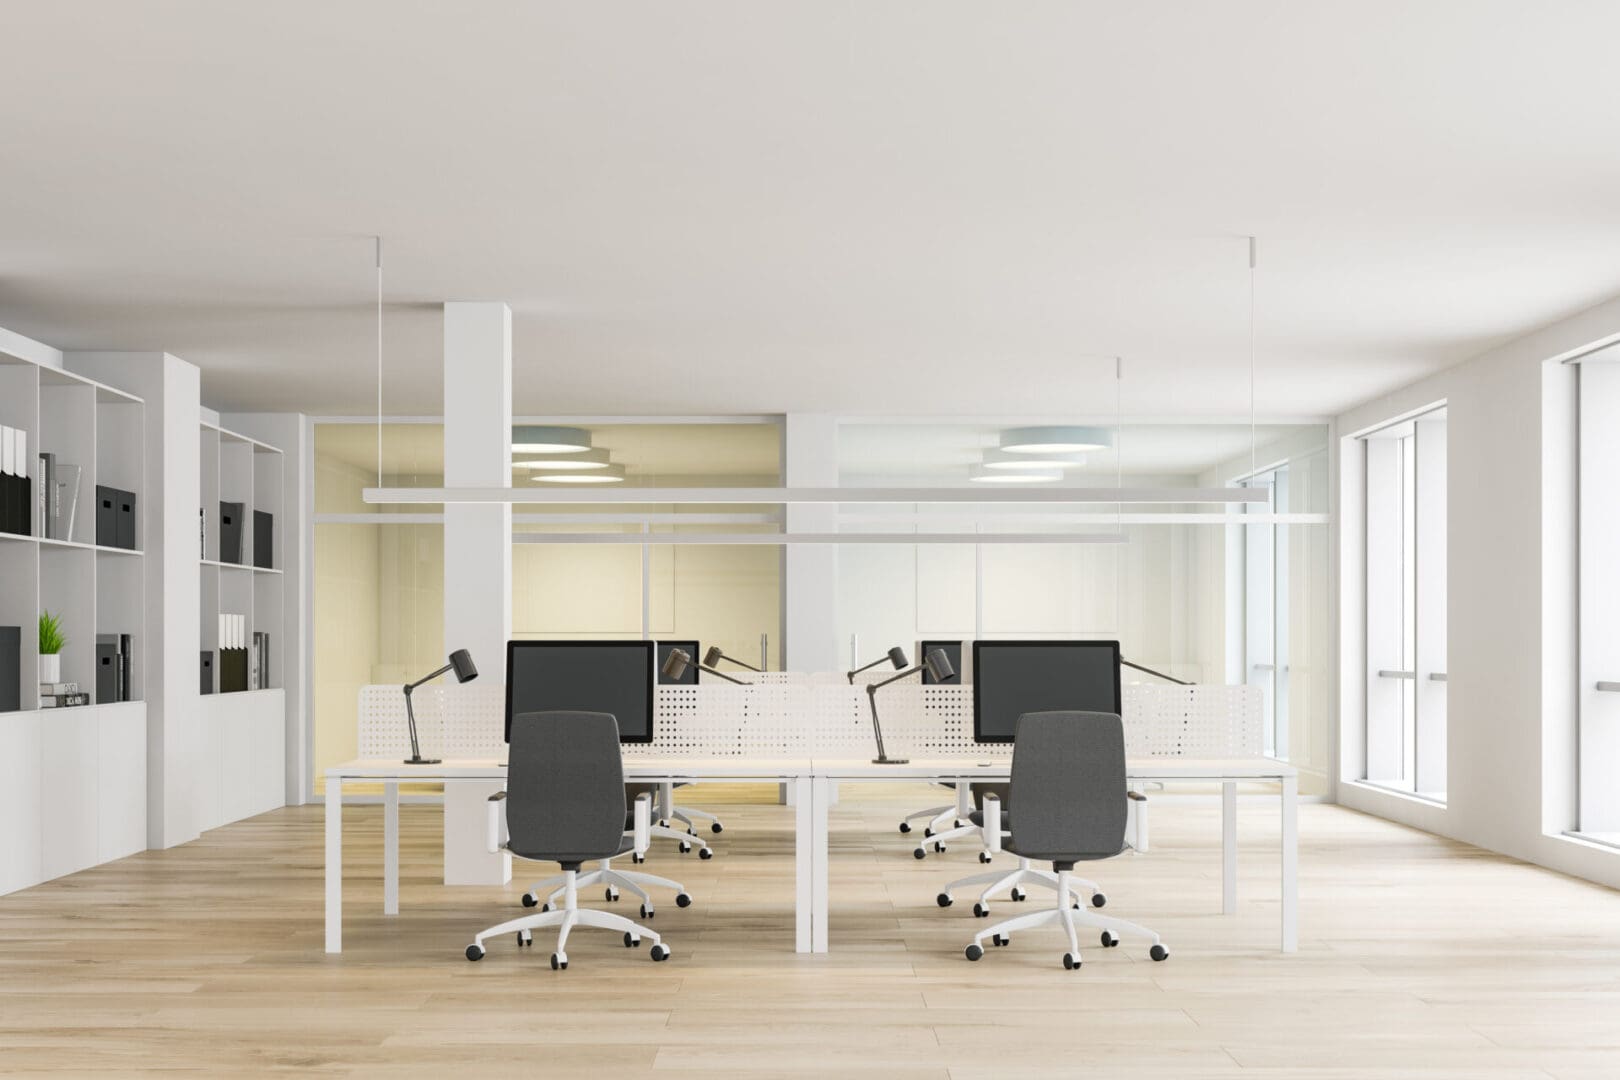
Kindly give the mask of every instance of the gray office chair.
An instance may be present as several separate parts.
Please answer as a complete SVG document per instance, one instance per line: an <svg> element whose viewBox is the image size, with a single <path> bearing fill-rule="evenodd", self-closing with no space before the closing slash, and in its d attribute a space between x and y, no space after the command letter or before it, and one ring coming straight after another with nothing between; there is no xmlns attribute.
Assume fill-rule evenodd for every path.
<svg viewBox="0 0 1620 1080"><path fill-rule="evenodd" d="M599 860L597 869L582 873L576 878L576 887L602 885L604 898L609 902L618 901L621 887L633 893L641 900L640 917L647 920L654 917L655 907L647 889L653 887L674 890L677 907L686 908L693 902L682 884L666 878L642 872L614 869L611 857ZM534 883L521 899L524 907L542 906L542 911L551 911L561 903L567 886L566 875L557 875ZM657 799L661 787L656 783L632 783L627 785L627 795L632 805L640 798ZM628 836L634 829L633 815L627 815L625 824ZM657 826L651 826L648 839L659 834ZM644 856L632 853L633 862L644 862Z"/></svg>
<svg viewBox="0 0 1620 1080"><path fill-rule="evenodd" d="M661 962L671 955L658 934L620 915L578 907L577 875L585 862L645 851L650 839L651 799L641 795L634 804L632 835L625 836L626 794L616 721L610 713L560 712L522 713L512 718L507 790L490 797L489 850L504 848L522 859L560 862L565 880L562 908L503 922L478 934L466 950L467 960L476 961L484 957L486 938L515 931L519 946L532 945L532 930L558 926L558 942L550 961L554 970L567 969L566 939L576 926L621 931L625 947L637 947L643 937L652 937L651 959ZM501 811L504 807L506 844L500 845Z"/></svg>
<svg viewBox="0 0 1620 1080"><path fill-rule="evenodd" d="M1017 867L1010 870L994 870L952 881L937 897L938 906L949 907L953 902L952 891L971 886L985 886L973 908L976 917L989 917L992 898L1006 889L1014 902L1022 902L1029 896L1023 885L1032 884L1055 890L1059 887L1058 875L1054 872L1036 868L1031 859L1019 856ZM986 837L983 801L992 796L1001 801L1000 830L1004 841L1012 827L1010 784L975 784L974 789L982 808L969 813L970 828L965 826L962 831L973 833L985 847L980 853L981 862L990 863L993 856ZM1084 878L1071 878L1069 884L1076 902L1088 902L1092 907L1102 908L1108 900L1097 882ZM1131 791L1129 799L1146 798Z"/></svg>
<svg viewBox="0 0 1620 1080"><path fill-rule="evenodd" d="M1121 933L1151 939L1150 958L1159 962L1169 956L1157 933L1136 924L1073 906L1071 872L1077 862L1107 859L1125 851L1128 808L1123 726L1119 715L1068 711L1023 714L1016 727L1010 793L1018 815L1003 846L1000 801L993 793L984 797L984 835L993 852L1003 847L1021 858L1052 863L1057 880L1054 908L1006 920L976 934L965 953L970 962L981 959L986 939L1001 947L1010 944L1012 932L1055 924L1066 932L1070 948L1062 959L1065 969L1078 969L1082 964L1075 924L1100 929L1103 947L1117 946Z"/></svg>

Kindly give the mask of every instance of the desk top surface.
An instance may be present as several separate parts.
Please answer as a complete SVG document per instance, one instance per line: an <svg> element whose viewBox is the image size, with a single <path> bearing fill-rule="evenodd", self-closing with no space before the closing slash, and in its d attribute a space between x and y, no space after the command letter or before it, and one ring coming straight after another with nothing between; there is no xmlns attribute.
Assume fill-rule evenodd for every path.
<svg viewBox="0 0 1620 1080"><path fill-rule="evenodd" d="M1010 775L1011 755L999 754L982 758L916 758L904 764L875 764L869 759L756 759L641 756L629 751L623 757L625 775L632 779L677 778L778 780L820 775L832 779L866 780L890 778L912 780L959 779L1001 780ZM1134 779L1280 779L1298 775L1294 766L1266 757L1203 759L1170 757L1140 757L1127 760L1127 775ZM439 781L449 779L500 779L507 773L504 761L496 758L447 759L439 764L414 766L390 759L358 759L327 768L327 778Z"/></svg>

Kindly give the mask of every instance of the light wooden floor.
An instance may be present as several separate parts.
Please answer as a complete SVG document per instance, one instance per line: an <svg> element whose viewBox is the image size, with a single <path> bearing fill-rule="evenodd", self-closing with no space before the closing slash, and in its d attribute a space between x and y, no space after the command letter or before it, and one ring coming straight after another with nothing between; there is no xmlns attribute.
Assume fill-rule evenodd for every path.
<svg viewBox="0 0 1620 1080"><path fill-rule="evenodd" d="M1615 1078L1620 1070L1620 895L1331 806L1301 807L1301 952L1289 958L1276 953L1276 823L1271 807L1257 804L1242 820L1242 914L1219 916L1218 811L1164 800L1154 806L1154 852L1098 866L1114 912L1158 927L1174 950L1168 963L1151 964L1140 945L1089 949L1081 972L1062 971L1060 935L1032 932L972 965L961 954L975 923L966 901L941 911L933 898L945 880L980 869L966 848L918 863L894 828L899 812L929 798L928 788L856 788L834 812L832 955L792 954L790 810L772 806L729 806L714 861L659 851L647 868L683 878L698 903L685 911L664 899L655 921L677 953L659 966L600 931L576 933L568 972L551 972L547 937L523 952L501 939L478 965L461 957L472 933L513 913L522 887L447 890L436 883L440 834L433 808L405 807L402 915L380 916L380 813L373 807L349 811L346 952L322 953L322 814L316 806L277 811L168 852L151 852L0 899L0 1072L76 1076L188 1071L197 1077L254 1076L278 1070L342 1077L594 1076L598 1078L815 1075L969 1079L1010 1077L1343 1078Z"/></svg>

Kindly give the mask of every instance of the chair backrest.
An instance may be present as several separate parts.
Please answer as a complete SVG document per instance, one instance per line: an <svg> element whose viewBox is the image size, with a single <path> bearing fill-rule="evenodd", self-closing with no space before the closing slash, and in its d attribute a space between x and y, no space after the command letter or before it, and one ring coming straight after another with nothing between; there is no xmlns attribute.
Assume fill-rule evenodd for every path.
<svg viewBox="0 0 1620 1080"><path fill-rule="evenodd" d="M626 794L617 725L614 715L603 713L554 711L518 714L513 719L509 756L506 813L510 849L531 857L574 856L585 858L604 857L618 851L625 828Z"/></svg>
<svg viewBox="0 0 1620 1080"><path fill-rule="evenodd" d="M1014 841L1020 853L1037 853L1040 858L1099 858L1119 854L1124 848L1127 811L1127 789L1123 726L1119 715L1073 710L1021 714L1016 726L1010 797Z"/></svg>

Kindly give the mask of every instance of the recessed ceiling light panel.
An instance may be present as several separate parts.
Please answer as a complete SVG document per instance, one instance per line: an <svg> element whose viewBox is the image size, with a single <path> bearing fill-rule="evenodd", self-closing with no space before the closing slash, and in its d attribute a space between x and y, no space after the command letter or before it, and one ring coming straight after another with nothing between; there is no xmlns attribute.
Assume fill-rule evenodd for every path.
<svg viewBox="0 0 1620 1080"><path fill-rule="evenodd" d="M512 451L520 453L568 454L590 450L592 445L590 432L581 428L547 425L515 425L512 431Z"/></svg>
<svg viewBox="0 0 1620 1080"><path fill-rule="evenodd" d="M1112 436L1107 429L1087 426L1058 425L1015 428L1002 432L999 448L1005 451L1028 454L1052 454L1075 453L1105 449L1112 445Z"/></svg>

